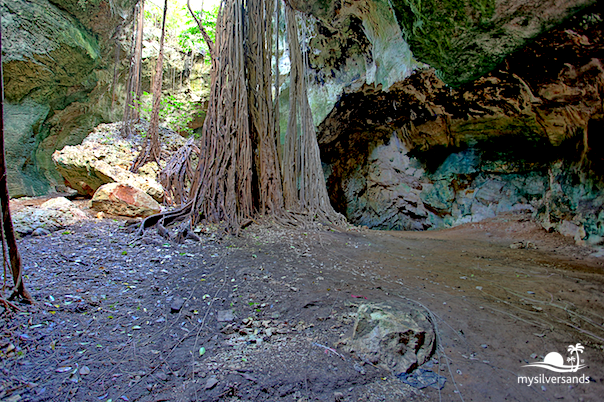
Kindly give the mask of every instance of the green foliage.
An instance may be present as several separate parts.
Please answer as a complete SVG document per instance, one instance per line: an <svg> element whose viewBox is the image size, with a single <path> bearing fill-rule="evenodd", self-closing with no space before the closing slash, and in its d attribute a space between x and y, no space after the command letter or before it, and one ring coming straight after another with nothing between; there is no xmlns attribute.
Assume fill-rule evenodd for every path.
<svg viewBox="0 0 604 402"><path fill-rule="evenodd" d="M187 53L195 49L203 49L203 52L207 54L207 46L195 21L189 12L187 6L176 0L169 0L166 27L166 41L175 47L179 47L181 51ZM197 17L205 28L210 37L215 40L216 23L219 7L215 7L212 11L194 11ZM145 11L145 25L157 28L161 28L162 10L158 6L151 2L146 2Z"/></svg>
<svg viewBox="0 0 604 402"><path fill-rule="evenodd" d="M197 106L195 102L181 100L176 95L162 95L159 118L161 124L181 134L188 136L193 134L193 130L189 127L189 123L194 119L194 111ZM152 109L152 103L153 95L147 92L143 92L141 100L136 101L140 106L140 113L142 119L150 120ZM143 137L147 134L143 132L141 134Z"/></svg>
<svg viewBox="0 0 604 402"><path fill-rule="evenodd" d="M172 60L176 60L175 64L168 68L164 63L164 84L168 81L165 76L166 70L179 75L181 69L192 71L192 66L180 64L185 55L191 56L193 51L193 62L199 62L199 54L205 54L206 63L210 61L207 46L195 21L188 9L184 0L168 0L168 7L166 19L165 46L171 50L163 56L171 53ZM171 90L164 86L160 109L160 124L184 135L193 135L193 130L188 126L199 111L199 105L183 92L178 93L178 89L174 86L174 79ZM161 26L163 14L163 1L147 0L145 4L145 17L144 30L145 40L151 42L158 42L161 31ZM212 11L194 11L211 38L215 39L216 22L219 8L215 7ZM152 111L152 94L145 92L137 102L140 109L140 117L149 121ZM192 90L197 91L192 85L202 85L197 82L210 81L203 79L190 82ZM154 50L149 47L149 54L155 54ZM174 56L173 48L181 56ZM147 134L141 131L141 135L145 136ZM209 69L209 64L204 65ZM154 64L153 60L149 61Z"/></svg>
<svg viewBox="0 0 604 402"><path fill-rule="evenodd" d="M599 24L602 20L601 16L599 14L593 13L594 14L583 15L581 23L581 27L584 29L589 29L591 26Z"/></svg>
<svg viewBox="0 0 604 402"><path fill-rule="evenodd" d="M406 39L416 57L445 73L445 67L455 65L458 60L458 50L464 42L465 38L492 29L492 20L495 10L495 0L453 0L444 2L439 0L402 0L392 3L395 13ZM493 62L485 60L485 63Z"/></svg>
<svg viewBox="0 0 604 402"><path fill-rule="evenodd" d="M178 36L178 42L182 49L187 52L190 51L195 47L203 47L207 52L207 47L198 26L192 17L188 13L189 17L185 24L184 23L185 29L180 32ZM220 8L216 7L210 11L195 11L196 16L212 40L214 41L215 39L216 22L219 9Z"/></svg>
<svg viewBox="0 0 604 402"><path fill-rule="evenodd" d="M160 109L160 119L166 122L169 128L177 132L188 136L193 134L193 130L189 128L189 124L193 119L192 111L194 104L193 102L182 101L173 95L163 97L161 103L162 105Z"/></svg>

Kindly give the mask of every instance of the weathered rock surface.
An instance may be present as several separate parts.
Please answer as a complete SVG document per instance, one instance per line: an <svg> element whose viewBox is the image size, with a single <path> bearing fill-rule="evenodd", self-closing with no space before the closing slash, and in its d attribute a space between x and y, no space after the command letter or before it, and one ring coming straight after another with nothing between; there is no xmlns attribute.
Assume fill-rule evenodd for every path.
<svg viewBox="0 0 604 402"><path fill-rule="evenodd" d="M12 197L41 195L52 192L63 182L51 158L53 152L66 146L79 144L99 123L121 120L123 113L132 34L132 18L137 0L95 0L91 1L71 0L13 0L1 2L3 49L3 63L5 82L5 135L7 158L9 191ZM203 56L197 48L186 54L166 46L164 69L164 87L179 93L176 100L182 104L197 102L191 109L199 107L205 94L200 90L209 83L209 72L202 62ZM143 90L149 91L151 76L156 66L158 29L147 26L142 78ZM174 113L174 119L181 118L180 113Z"/></svg>
<svg viewBox="0 0 604 402"><path fill-rule="evenodd" d="M91 201L91 207L96 210L114 215L134 217L145 217L161 212L161 207L157 202L143 191L139 189L123 183L111 183L100 186L94 194Z"/></svg>
<svg viewBox="0 0 604 402"><path fill-rule="evenodd" d="M585 14L541 37L532 45L507 60L501 68L472 83L455 88L448 87L430 70L420 71L386 91L366 84L361 91L343 96L337 106L319 128L319 140L333 205L353 222L381 229L417 229L440 228L483 219L506 211L531 210L547 230L557 230L582 242L599 245L604 239L603 221L604 217L602 144L598 139L603 127L602 92L604 77L602 45L603 24L600 16L587 9Z"/></svg>
<svg viewBox="0 0 604 402"><path fill-rule="evenodd" d="M27 207L13 214L12 215L14 228L17 233L24 235L35 233L38 235L43 235L50 232L55 231L87 218L86 214L65 197L57 197L43 203L39 208L33 207Z"/></svg>
<svg viewBox="0 0 604 402"><path fill-rule="evenodd" d="M123 76L112 85L115 46L122 46L121 55L126 55L129 47L127 28L131 20L134 0L86 1L10 0L1 3L3 47L3 63L5 82L5 114L9 192L13 197L25 195L40 195L52 191L55 184L61 182L50 157L55 149L81 141L93 127L103 120L114 119L119 113L119 109L112 107L113 98L109 87L115 87L115 94L123 93Z"/></svg>
<svg viewBox="0 0 604 402"><path fill-rule="evenodd" d="M433 325L425 312L410 304L400 303L392 304L372 303L360 305L357 312L358 316L353 329L353 335L346 343L350 352L369 362L395 374L409 372L428 361L436 350L436 337Z"/></svg>
<svg viewBox="0 0 604 402"><path fill-rule="evenodd" d="M101 185L116 182L124 183L142 190L159 202L163 201L163 189L157 180L158 168L154 162L141 167L138 174L131 173L129 169L137 154L143 138L137 134L127 139L122 138L120 134L121 123L101 124L85 139L81 145L73 146L68 146L59 151L54 151L53 160L57 167L58 172L62 175L67 185L78 191L81 195L92 196ZM186 142L181 136L169 130L161 128L160 133L163 153L170 155ZM146 123L140 125L139 130L146 130Z"/></svg>
<svg viewBox="0 0 604 402"><path fill-rule="evenodd" d="M312 71L309 87L309 98L316 126L320 124L333 107L337 104L341 95L355 93L365 84L381 88L386 91L397 82L401 82L416 69L427 65L435 69L438 77L448 85L456 86L474 81L495 68L508 56L519 50L543 33L596 2L595 0L561 0L550 1L528 0L475 0L462 2L434 0L415 1L411 0L368 0L344 2L338 0L310 1L295 0L290 2L293 7L305 13L307 31L304 35L310 45L309 60ZM284 97L281 104L288 103Z"/></svg>
<svg viewBox="0 0 604 402"><path fill-rule="evenodd" d="M565 0L561 1L517 0L473 0L464 2L429 0L418 2L411 0L374 0L347 2L335 0L310 2L295 0L290 3L295 8L314 17L311 46L314 50L310 56L313 67L322 72L318 78L335 78L346 77L346 63L358 59L361 67L366 67L368 85L376 78L375 83L389 87L393 81L386 77L396 78L403 69L418 66L413 58L438 70L440 78L449 85L458 85L472 81L494 69L504 58L520 49L532 40L587 7L595 4L596 0ZM412 56L397 59L394 55L413 52ZM357 56L364 52L367 63Z"/></svg>

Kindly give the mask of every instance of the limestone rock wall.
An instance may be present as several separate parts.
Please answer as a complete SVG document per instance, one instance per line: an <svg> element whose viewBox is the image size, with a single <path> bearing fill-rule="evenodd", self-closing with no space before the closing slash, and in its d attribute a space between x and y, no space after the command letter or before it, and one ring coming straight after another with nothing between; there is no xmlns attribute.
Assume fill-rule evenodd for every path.
<svg viewBox="0 0 604 402"><path fill-rule="evenodd" d="M52 153L66 146L79 144L98 124L117 121L122 118L132 36L132 21L136 0L94 0L90 1L70 0L10 0L1 3L5 89L5 114L9 191L12 197L42 195L53 191L64 182L56 170L51 158ZM209 74L203 63L203 57L198 49L186 54L167 45L164 69L164 91L174 94L175 100L192 108L202 109L205 101L203 88L208 86ZM159 29L148 25L145 30L143 73L143 90L150 91L158 50ZM192 129L198 129L204 121L202 113L191 124ZM175 113L174 119L183 118ZM185 110L192 115L194 110Z"/></svg>
<svg viewBox="0 0 604 402"><path fill-rule="evenodd" d="M454 88L445 84L433 70L422 69L385 91L373 85L365 85L358 91L343 95L319 128L319 140L333 204L354 222L382 229L424 229L450 226L491 217L500 212L523 210L532 211L547 229L554 229L593 244L601 243L604 235L604 213L602 148L604 75L602 41L603 26L598 7L594 7L537 39L533 44L506 59L497 69L475 81Z"/></svg>
<svg viewBox="0 0 604 402"><path fill-rule="evenodd" d="M1 3L5 97L5 114L9 191L11 196L38 195L54 190L53 184L62 182L50 158L55 149L80 142L93 126L104 120L110 120L119 114L112 96L115 45L123 46L122 55L127 52L125 34L131 20L134 0L95 0L86 2L74 0L51 1L45 0L10 0ZM123 93L123 89L117 87L115 93ZM124 85L121 81L115 85Z"/></svg>
<svg viewBox="0 0 604 402"><path fill-rule="evenodd" d="M331 0L308 2L300 0L291 0L293 7L316 19L317 29L314 38L313 54L324 60L314 65L329 75L331 69L337 75L338 66L344 65L342 56L350 60L357 49L351 48L354 43L359 41L357 36L345 33L356 23L360 21L364 35L371 44L368 60L368 71L376 70L378 83L388 83L388 76L410 66L410 58L394 58L395 53L402 54L407 47L419 63L424 63L436 69L439 77L448 84L455 86L472 81L491 71L509 55L519 50L543 33L550 30L586 7L597 5L597 0L474 0L462 1L422 0L373 0L355 1Z"/></svg>

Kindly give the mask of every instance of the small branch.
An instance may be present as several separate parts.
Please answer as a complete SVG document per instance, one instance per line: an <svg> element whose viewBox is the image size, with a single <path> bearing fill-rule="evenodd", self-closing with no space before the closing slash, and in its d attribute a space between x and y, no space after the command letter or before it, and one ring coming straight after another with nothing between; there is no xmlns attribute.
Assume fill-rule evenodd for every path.
<svg viewBox="0 0 604 402"><path fill-rule="evenodd" d="M314 342L313 341L312 345L324 348L326 353L329 352L331 352L338 356L344 360L345 360L345 357L336 351L334 349L324 345Z"/></svg>
<svg viewBox="0 0 604 402"><path fill-rule="evenodd" d="M200 21L195 14L192 9L190 5L190 0L187 0L187 7L191 15L197 24L208 47L209 52L211 59L214 59L214 43Z"/></svg>

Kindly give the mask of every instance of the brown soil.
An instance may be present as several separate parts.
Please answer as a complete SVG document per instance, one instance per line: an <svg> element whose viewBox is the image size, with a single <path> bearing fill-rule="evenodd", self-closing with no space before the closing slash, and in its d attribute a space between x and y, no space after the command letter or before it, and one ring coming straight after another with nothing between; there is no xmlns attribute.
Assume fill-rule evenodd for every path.
<svg viewBox="0 0 604 402"><path fill-rule="evenodd" d="M26 237L20 241L28 287L37 302L35 306L18 305L23 310L15 315L4 312L0 318L0 401L335 401L377 401L428 400L461 401L600 400L604 392L603 259L590 256L595 250L579 247L559 235L546 233L527 216L511 215L447 230L428 232L379 232L357 229L347 231L287 229L252 225L238 238L219 239L213 234L204 235L201 243L170 244L151 230L141 240L124 220L92 219L44 237ZM439 338L439 348L427 368L447 378L444 389L414 388L388 372L354 359L337 342L351 335L357 306L365 302L407 300L432 313ZM580 357L587 366L576 373L560 374L525 365L555 351L566 357L568 346L579 343L586 347ZM519 384L519 376L541 376L590 376L588 384ZM509 245L521 241L532 248L511 249ZM185 303L178 311L178 297Z"/></svg>

